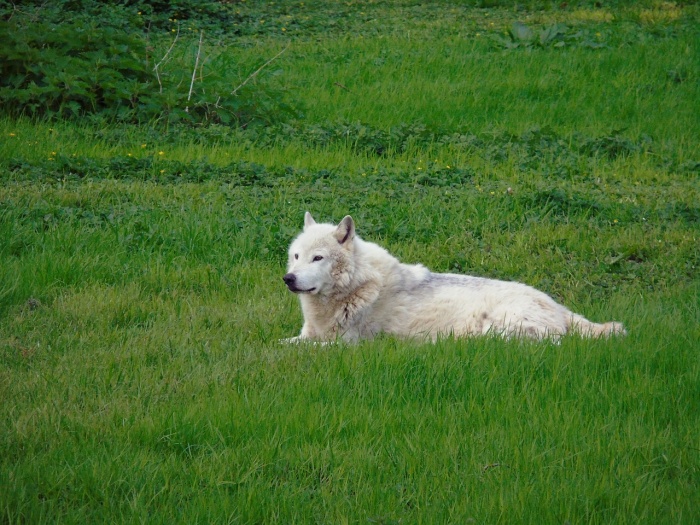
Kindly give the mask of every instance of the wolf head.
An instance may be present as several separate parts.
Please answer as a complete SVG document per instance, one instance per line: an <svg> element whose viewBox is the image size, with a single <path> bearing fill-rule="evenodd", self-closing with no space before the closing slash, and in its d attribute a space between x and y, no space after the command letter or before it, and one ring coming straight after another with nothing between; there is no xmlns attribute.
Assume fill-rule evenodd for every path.
<svg viewBox="0 0 700 525"><path fill-rule="evenodd" d="M349 273L352 269L352 255L354 250L355 230L355 225L352 217L347 216L337 225L316 223L310 213L306 211L303 232L291 243L288 254L288 272L284 275L283 279L289 290L295 293L328 295L348 280Z"/></svg>

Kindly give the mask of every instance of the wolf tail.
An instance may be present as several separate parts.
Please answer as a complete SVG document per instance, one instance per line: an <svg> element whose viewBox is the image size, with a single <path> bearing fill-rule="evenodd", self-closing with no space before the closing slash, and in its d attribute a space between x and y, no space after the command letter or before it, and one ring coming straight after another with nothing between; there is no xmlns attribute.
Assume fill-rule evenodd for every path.
<svg viewBox="0 0 700 525"><path fill-rule="evenodd" d="M627 333L622 323L617 322L595 323L588 320L582 316L577 314L571 314L567 328L568 333L574 332L579 334L584 337L606 337L614 335L626 335Z"/></svg>

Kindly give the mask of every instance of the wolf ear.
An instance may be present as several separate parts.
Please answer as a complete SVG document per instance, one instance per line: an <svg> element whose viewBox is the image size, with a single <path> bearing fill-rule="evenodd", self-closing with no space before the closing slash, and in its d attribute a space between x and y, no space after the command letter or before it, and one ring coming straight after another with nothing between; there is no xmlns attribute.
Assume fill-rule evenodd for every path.
<svg viewBox="0 0 700 525"><path fill-rule="evenodd" d="M349 216L345 216L338 226L335 232L335 236L339 243L342 245L349 241L353 239L355 232L355 225L352 217L348 215Z"/></svg>
<svg viewBox="0 0 700 525"><path fill-rule="evenodd" d="M316 224L316 222L308 211L305 213L304 220L304 229L308 229L307 228Z"/></svg>

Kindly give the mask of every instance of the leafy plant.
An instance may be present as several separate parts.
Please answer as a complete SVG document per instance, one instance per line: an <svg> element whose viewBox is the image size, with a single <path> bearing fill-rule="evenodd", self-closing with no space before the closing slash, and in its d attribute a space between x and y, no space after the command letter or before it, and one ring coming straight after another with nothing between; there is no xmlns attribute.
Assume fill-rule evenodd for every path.
<svg viewBox="0 0 700 525"><path fill-rule="evenodd" d="M625 130L613 130L610 134L595 138L591 138L582 140L580 146L581 151L590 155L597 155L601 154L613 159L622 156L629 156L643 150L652 140L648 137L643 137L641 141L636 143L621 134Z"/></svg>
<svg viewBox="0 0 700 525"><path fill-rule="evenodd" d="M582 47L597 48L605 47L603 43L594 41L589 38L582 32L572 32L568 26L562 23L555 23L538 30L533 29L522 22L516 21L508 32L509 39L496 34L493 38L498 45L506 49L529 48L537 47L542 48L561 48L567 45L577 45Z"/></svg>

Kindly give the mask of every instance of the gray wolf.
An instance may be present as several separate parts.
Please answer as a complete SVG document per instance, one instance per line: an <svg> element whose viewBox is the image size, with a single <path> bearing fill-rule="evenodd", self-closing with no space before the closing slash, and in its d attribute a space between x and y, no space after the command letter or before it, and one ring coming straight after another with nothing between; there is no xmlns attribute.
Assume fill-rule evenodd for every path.
<svg viewBox="0 0 700 525"><path fill-rule="evenodd" d="M598 324L570 311L542 292L524 284L458 274L433 273L421 264L403 264L379 245L362 240L355 232L355 224L351 216L347 216L337 225L316 223L310 213L306 211L303 231L291 243L288 254L288 270L283 279L289 290L299 296L304 319L300 335L284 341L293 342L308 340L329 342L340 339L351 342L371 338L380 333L434 340L441 336L468 336L496 334L506 337L524 337L534 339L555 338L574 332L586 337L596 337L626 333L621 323L613 322Z"/></svg>

